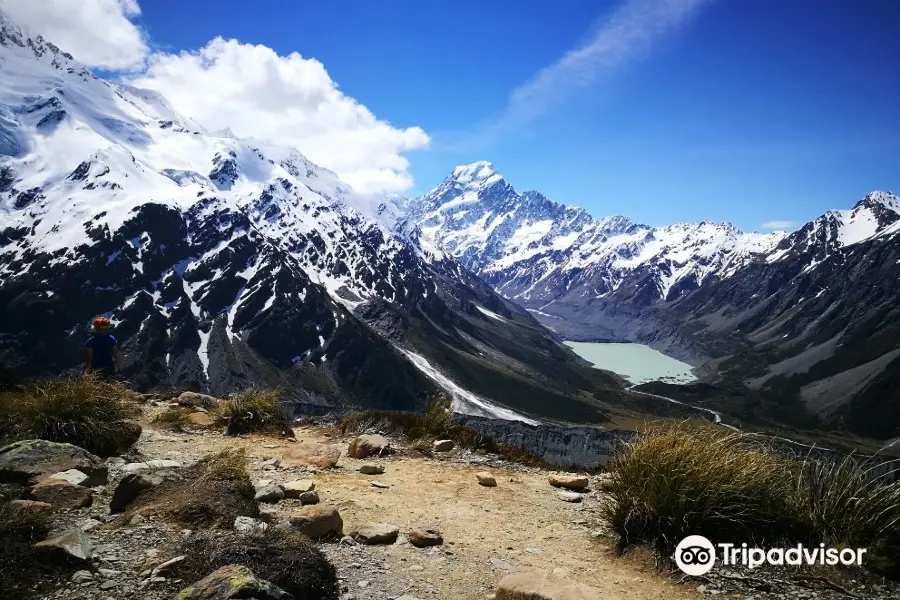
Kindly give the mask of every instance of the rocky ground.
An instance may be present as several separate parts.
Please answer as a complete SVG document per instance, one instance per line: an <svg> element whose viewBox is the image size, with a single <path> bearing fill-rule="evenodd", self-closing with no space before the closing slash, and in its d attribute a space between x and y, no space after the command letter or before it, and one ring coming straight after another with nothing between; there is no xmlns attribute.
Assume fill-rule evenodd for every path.
<svg viewBox="0 0 900 600"><path fill-rule="evenodd" d="M401 440L390 439L394 454L353 459L348 452L356 435L341 436L326 424L295 427L295 440L274 436L227 437L207 427L180 433L152 429L148 422L164 407L149 405L144 410L145 430L130 456L108 460L110 484L93 488L93 505L54 513L54 530L81 528L93 549L92 568L80 570L66 582L45 582L40 597L50 600L166 600L194 581L181 581L169 575L167 562L178 559L178 543L196 533L152 516L115 517L109 513L109 501L118 481L130 470L178 478L178 471L224 448L245 448L252 478L262 497L271 492L260 517L271 527L292 522L310 496L297 497L302 490L314 487L320 507L333 507L339 512L344 536L316 544L336 567L344 599L469 600L494 598L500 580L511 574L538 571L553 574L553 581L590 586L600 595L563 596L574 598L660 599L675 600L713 596L741 598L896 598L897 590L877 582L859 583L852 591L826 577L815 580L797 580L791 575L714 570L704 578L686 580L660 572L645 555L622 557L614 554L598 514L604 500L602 476L591 476L586 492L551 486L547 472L456 449L423 457L404 450ZM416 548L423 536L435 538L438 531L442 544ZM366 544L381 535L390 543ZM168 461L136 466L139 461Z"/></svg>

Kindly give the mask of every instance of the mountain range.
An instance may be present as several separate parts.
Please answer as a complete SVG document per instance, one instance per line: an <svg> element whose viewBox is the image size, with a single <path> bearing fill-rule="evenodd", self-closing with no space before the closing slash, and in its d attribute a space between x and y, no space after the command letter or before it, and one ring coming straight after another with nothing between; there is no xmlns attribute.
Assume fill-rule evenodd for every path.
<svg viewBox="0 0 900 600"><path fill-rule="evenodd" d="M417 199L387 198L373 208L333 173L312 163L296 150L203 128L156 93L98 77L41 36L30 38L0 14L0 361L3 380L49 375L77 368L92 316L110 316L126 357L123 374L139 388L190 388L222 394L251 385L280 386L302 405L417 409L440 391L450 396L458 412L537 423L551 421L609 425L644 414L686 414L679 405L636 393L650 392L725 413L736 420L810 427L825 423L878 438L900 437L900 340L898 283L900 200L891 193L873 191L849 210L831 211L792 233L742 233L732 225L708 222L649 227L622 216L595 218L583 209L561 205L536 192L517 192L487 161L457 167L440 185ZM689 387L650 383L632 391L619 376L592 368L560 341L639 341L694 365L703 382Z"/></svg>

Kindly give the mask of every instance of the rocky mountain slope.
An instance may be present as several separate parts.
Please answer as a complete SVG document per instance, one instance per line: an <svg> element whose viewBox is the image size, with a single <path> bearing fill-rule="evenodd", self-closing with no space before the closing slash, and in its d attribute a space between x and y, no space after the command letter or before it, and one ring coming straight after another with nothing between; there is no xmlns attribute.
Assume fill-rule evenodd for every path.
<svg viewBox="0 0 900 600"><path fill-rule="evenodd" d="M772 418L809 424L820 418L844 425L861 434L896 438L900 429L896 383L900 374L900 337L897 332L900 267L900 199L889 192L872 192L850 210L832 210L792 233L742 233L730 224L685 223L653 228L620 217L594 218L581 208L560 205L535 192L518 193L486 161L459 167L439 186L412 202L397 228L409 237L455 256L503 295L517 301L563 338L580 341L639 341L700 367L707 380L720 384L701 397L690 391L690 400L708 402L741 418Z"/></svg>
<svg viewBox="0 0 900 600"><path fill-rule="evenodd" d="M96 77L71 56L43 38L29 38L0 15L0 311L0 353L7 377L45 375L78 366L90 318L101 313L111 318L125 354L125 377L141 388L191 387L223 393L253 384L280 385L295 392L300 401L319 404L351 403L393 409L419 407L440 388L452 392L459 411L532 421L523 412L547 418L595 422L603 419L598 396L619 394L615 380L590 368L557 342L527 312L499 296L455 261L393 236L377 222L392 211L392 199L371 212L336 175L309 162L295 150L209 131L173 110L160 95Z"/></svg>

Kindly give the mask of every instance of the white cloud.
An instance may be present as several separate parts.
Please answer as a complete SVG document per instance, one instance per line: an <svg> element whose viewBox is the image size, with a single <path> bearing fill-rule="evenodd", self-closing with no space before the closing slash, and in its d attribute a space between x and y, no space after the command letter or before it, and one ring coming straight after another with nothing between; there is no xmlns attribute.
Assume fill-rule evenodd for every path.
<svg viewBox="0 0 900 600"><path fill-rule="evenodd" d="M402 153L427 147L431 140L419 126L400 129L378 119L363 105L342 93L319 61L302 57L298 52L282 57L266 46L216 38L198 51L173 54L157 53L150 57L146 72L133 80L134 85L160 91L176 109L214 130L229 127L237 136L262 138L298 148L311 160L338 173L342 179L361 192L396 192L408 189L414 184L408 171L409 163Z"/></svg>
<svg viewBox="0 0 900 600"><path fill-rule="evenodd" d="M567 52L553 63L537 72L533 77L513 90L502 113L485 127L463 141L463 145L487 143L541 116L582 87L594 84L649 52L665 35L683 25L705 5L714 0L625 0L613 13L597 22L585 42Z"/></svg>
<svg viewBox="0 0 900 600"><path fill-rule="evenodd" d="M787 220L776 220L763 223L761 226L762 229L777 230L781 230L790 229L796 226L796 222Z"/></svg>
<svg viewBox="0 0 900 600"><path fill-rule="evenodd" d="M136 0L0 0L0 9L31 35L40 35L74 56L86 66L115 70L138 68L149 51L144 34L129 19L140 14L140 8Z"/></svg>
<svg viewBox="0 0 900 600"><path fill-rule="evenodd" d="M368 108L341 92L321 62L293 53L282 57L269 47L216 38L198 51L174 53L150 52L142 32L129 20L141 13L137 0L0 0L0 7L15 22L44 37L89 66L115 70L142 69L128 73L129 83L161 92L176 110L212 130L230 128L237 136L259 138L296 148L314 162L330 169L357 190L366 193L401 192L414 186L405 152L428 147L431 139L420 127L398 128L376 117Z"/></svg>

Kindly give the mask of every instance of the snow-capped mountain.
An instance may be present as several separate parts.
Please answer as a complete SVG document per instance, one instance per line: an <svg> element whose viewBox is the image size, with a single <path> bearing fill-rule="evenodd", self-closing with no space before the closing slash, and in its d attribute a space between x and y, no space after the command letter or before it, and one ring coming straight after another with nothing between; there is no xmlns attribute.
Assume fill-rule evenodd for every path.
<svg viewBox="0 0 900 600"><path fill-rule="evenodd" d="M769 234L743 233L729 223L683 223L654 228L638 224L622 216L595 218L581 208L561 205L536 192L518 193L487 161L458 167L437 187L412 203L402 226L424 243L443 249L481 276L505 296L543 308L558 300L570 302L605 297L629 285L639 305L679 298L711 278L730 276L754 258L775 248L786 234L779 232Z"/></svg>
<svg viewBox="0 0 900 600"><path fill-rule="evenodd" d="M742 233L729 223L683 223L653 228L619 217L594 218L582 209L560 205L535 192L518 193L486 161L458 167L439 186L410 203L408 213L396 227L406 235L457 258L505 296L514 299L566 339L633 341L645 343L698 366L708 381L719 381L729 392L710 392L715 397L739 397L740 406L720 404L719 408L746 418L801 421L813 414L869 436L888 437L900 435L900 394L900 202L900 198L890 192L871 192L849 210L831 210L791 233Z"/></svg>
<svg viewBox="0 0 900 600"><path fill-rule="evenodd" d="M30 39L0 14L0 334L0 362L17 376L52 373L78 365L89 319L99 313L111 316L126 357L126 375L140 387L190 386L222 393L253 383L281 384L303 399L324 404L343 402L394 409L421 406L429 395L443 388L454 396L461 411L530 420L519 412L594 422L602 419L598 405L574 399L582 390L613 381L591 370L558 343L523 309L503 299L458 264L393 235L380 224L399 215L398 200L362 198L333 173L310 162L294 149L236 137L228 131L211 132L176 112L159 94L98 78L68 54L41 37ZM476 375L489 369L492 380ZM505 393L510 384L520 393Z"/></svg>

